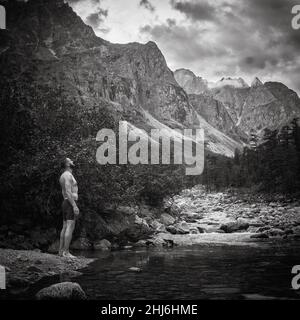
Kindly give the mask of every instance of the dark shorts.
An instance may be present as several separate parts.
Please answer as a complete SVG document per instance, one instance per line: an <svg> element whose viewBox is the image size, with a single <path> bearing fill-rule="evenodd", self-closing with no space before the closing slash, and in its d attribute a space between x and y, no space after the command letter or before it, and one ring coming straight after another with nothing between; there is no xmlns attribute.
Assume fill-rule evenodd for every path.
<svg viewBox="0 0 300 320"><path fill-rule="evenodd" d="M62 204L62 208L63 218L64 221L71 220L75 220L75 216L73 208L71 204L68 200L65 199Z"/></svg>

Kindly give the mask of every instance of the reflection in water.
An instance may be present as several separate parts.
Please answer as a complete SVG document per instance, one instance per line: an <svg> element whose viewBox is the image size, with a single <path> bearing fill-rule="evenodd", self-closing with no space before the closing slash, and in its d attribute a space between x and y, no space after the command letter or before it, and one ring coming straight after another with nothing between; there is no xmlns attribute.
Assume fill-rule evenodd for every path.
<svg viewBox="0 0 300 320"><path fill-rule="evenodd" d="M243 247L220 245L201 246L186 248L178 248L170 250L149 250L121 251L106 253L90 253L89 256L99 258L82 275L72 280L79 283L86 292L90 299L240 299L255 299L275 297L300 299L300 293L291 289L291 270L293 265L300 264L299 245L291 244L274 244L260 247ZM129 271L130 267L140 267L143 272L137 273Z"/></svg>

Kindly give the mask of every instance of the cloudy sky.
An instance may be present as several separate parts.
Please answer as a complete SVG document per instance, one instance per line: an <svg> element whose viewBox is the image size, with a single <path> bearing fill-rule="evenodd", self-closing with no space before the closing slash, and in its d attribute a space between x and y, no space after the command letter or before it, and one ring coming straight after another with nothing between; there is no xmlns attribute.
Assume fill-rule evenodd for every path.
<svg viewBox="0 0 300 320"><path fill-rule="evenodd" d="M180 68L188 68L197 75L214 82L224 76L242 77L249 83L257 75L262 81L281 81L300 94L300 30L293 30L291 26L292 15L291 9L299 0L67 0L86 23L93 27L97 35L109 41L118 43L155 41L165 56L169 67L173 70Z"/></svg>

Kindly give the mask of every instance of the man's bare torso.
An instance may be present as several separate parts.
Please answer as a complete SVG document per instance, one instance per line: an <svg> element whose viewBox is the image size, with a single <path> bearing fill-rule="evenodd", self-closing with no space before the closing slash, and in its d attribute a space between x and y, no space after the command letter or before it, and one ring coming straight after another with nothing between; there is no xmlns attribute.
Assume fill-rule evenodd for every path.
<svg viewBox="0 0 300 320"><path fill-rule="evenodd" d="M78 187L77 182L74 177L72 173L68 171L65 171L60 177L59 181L62 189L62 194L64 199L68 199L67 194L66 186L70 186L73 199L73 200L77 201L78 199Z"/></svg>

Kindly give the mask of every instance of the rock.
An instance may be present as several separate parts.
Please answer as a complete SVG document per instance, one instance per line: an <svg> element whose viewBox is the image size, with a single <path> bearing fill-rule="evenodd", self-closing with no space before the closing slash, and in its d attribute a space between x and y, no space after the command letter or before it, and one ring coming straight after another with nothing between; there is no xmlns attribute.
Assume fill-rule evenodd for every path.
<svg viewBox="0 0 300 320"><path fill-rule="evenodd" d="M189 234L190 232L190 230L188 224L184 221L181 222L175 225L171 225L167 227L166 226L166 230L172 234Z"/></svg>
<svg viewBox="0 0 300 320"><path fill-rule="evenodd" d="M292 229L293 233L293 234L298 235L300 236L300 226L297 226Z"/></svg>
<svg viewBox="0 0 300 320"><path fill-rule="evenodd" d="M185 222L190 223L197 223L198 222L195 218L189 217L184 217Z"/></svg>
<svg viewBox="0 0 300 320"><path fill-rule="evenodd" d="M148 247L148 241L146 240L139 240L138 242L133 245L136 247Z"/></svg>
<svg viewBox="0 0 300 320"><path fill-rule="evenodd" d="M166 231L165 226L163 224L156 220L154 220L150 223L150 227L155 231L162 232Z"/></svg>
<svg viewBox="0 0 300 320"><path fill-rule="evenodd" d="M163 247L172 248L177 245L173 240L169 239L164 239Z"/></svg>
<svg viewBox="0 0 300 320"><path fill-rule="evenodd" d="M261 227L257 229L256 233L260 233L268 230L272 228L269 226L263 226L265 227Z"/></svg>
<svg viewBox="0 0 300 320"><path fill-rule="evenodd" d="M273 208L274 208L278 206L278 204L274 202L270 202L272 203L269 203L269 206Z"/></svg>
<svg viewBox="0 0 300 320"><path fill-rule="evenodd" d="M153 231L149 226L147 222L143 219L137 216L136 215L134 224L130 225L126 231L125 230L125 235L130 241L135 242L136 242L141 239L147 239L153 232Z"/></svg>
<svg viewBox="0 0 300 320"><path fill-rule="evenodd" d="M200 234L201 233L205 233L207 231L205 229L199 226L197 226L197 228Z"/></svg>
<svg viewBox="0 0 300 320"><path fill-rule="evenodd" d="M266 233L258 233L251 235L250 238L257 239L262 239L269 238L268 234Z"/></svg>
<svg viewBox="0 0 300 320"><path fill-rule="evenodd" d="M144 218L148 218L152 219L154 218L154 214L151 210L151 207L147 206L141 206L139 209L139 216L143 217Z"/></svg>
<svg viewBox="0 0 300 320"><path fill-rule="evenodd" d="M249 224L249 220L248 219L239 217L239 219L238 217L236 221L240 224Z"/></svg>
<svg viewBox="0 0 300 320"><path fill-rule="evenodd" d="M267 231L267 232L269 236L277 237L278 236L283 236L285 234L283 230L277 228L273 228Z"/></svg>
<svg viewBox="0 0 300 320"><path fill-rule="evenodd" d="M133 272L137 272L138 273L142 271L141 268L135 267L131 267L130 266L129 271Z"/></svg>
<svg viewBox="0 0 300 320"><path fill-rule="evenodd" d="M167 226L171 225L175 223L175 219L170 215L166 213L163 213L160 218L160 222L163 224Z"/></svg>
<svg viewBox="0 0 300 320"><path fill-rule="evenodd" d="M81 237L72 242L70 246L70 249L75 250L90 250L92 246L88 239L83 237Z"/></svg>
<svg viewBox="0 0 300 320"><path fill-rule="evenodd" d="M249 223L245 223L236 221L237 222L230 222L226 224L224 224L219 228L222 230L226 232L227 233L238 232L236 231L247 230L249 227Z"/></svg>
<svg viewBox="0 0 300 320"><path fill-rule="evenodd" d="M174 215L176 216L180 215L180 214L182 210L177 204L173 203L169 209L169 212Z"/></svg>
<svg viewBox="0 0 300 320"><path fill-rule="evenodd" d="M164 246L165 242L165 239L163 239L160 237L155 237L155 238L147 240L147 245L149 246L160 247Z"/></svg>
<svg viewBox="0 0 300 320"><path fill-rule="evenodd" d="M212 211L223 211L223 207L219 206L218 206L214 208L213 207Z"/></svg>
<svg viewBox="0 0 300 320"><path fill-rule="evenodd" d="M17 260L24 262L26 262L30 259L29 258L23 255L18 255L17 258Z"/></svg>
<svg viewBox="0 0 300 320"><path fill-rule="evenodd" d="M51 286L43 289L39 291L36 295L36 299L39 300L86 300L87 296L78 283L68 282L61 282L63 283L58 283Z"/></svg>
<svg viewBox="0 0 300 320"><path fill-rule="evenodd" d="M99 241L95 243L94 242L93 248L96 250L107 251L111 250L111 245L110 241L109 241L105 239Z"/></svg>
<svg viewBox="0 0 300 320"><path fill-rule="evenodd" d="M38 273L42 273L44 271L36 266L32 265L33 266L29 266L27 269L27 271L32 272Z"/></svg>
<svg viewBox="0 0 300 320"><path fill-rule="evenodd" d="M178 230L177 229L175 226L167 226L166 229L169 233L174 234L178 234Z"/></svg>
<svg viewBox="0 0 300 320"><path fill-rule="evenodd" d="M199 232L198 228L196 227L191 227L190 229L190 233L193 234L198 234Z"/></svg>

